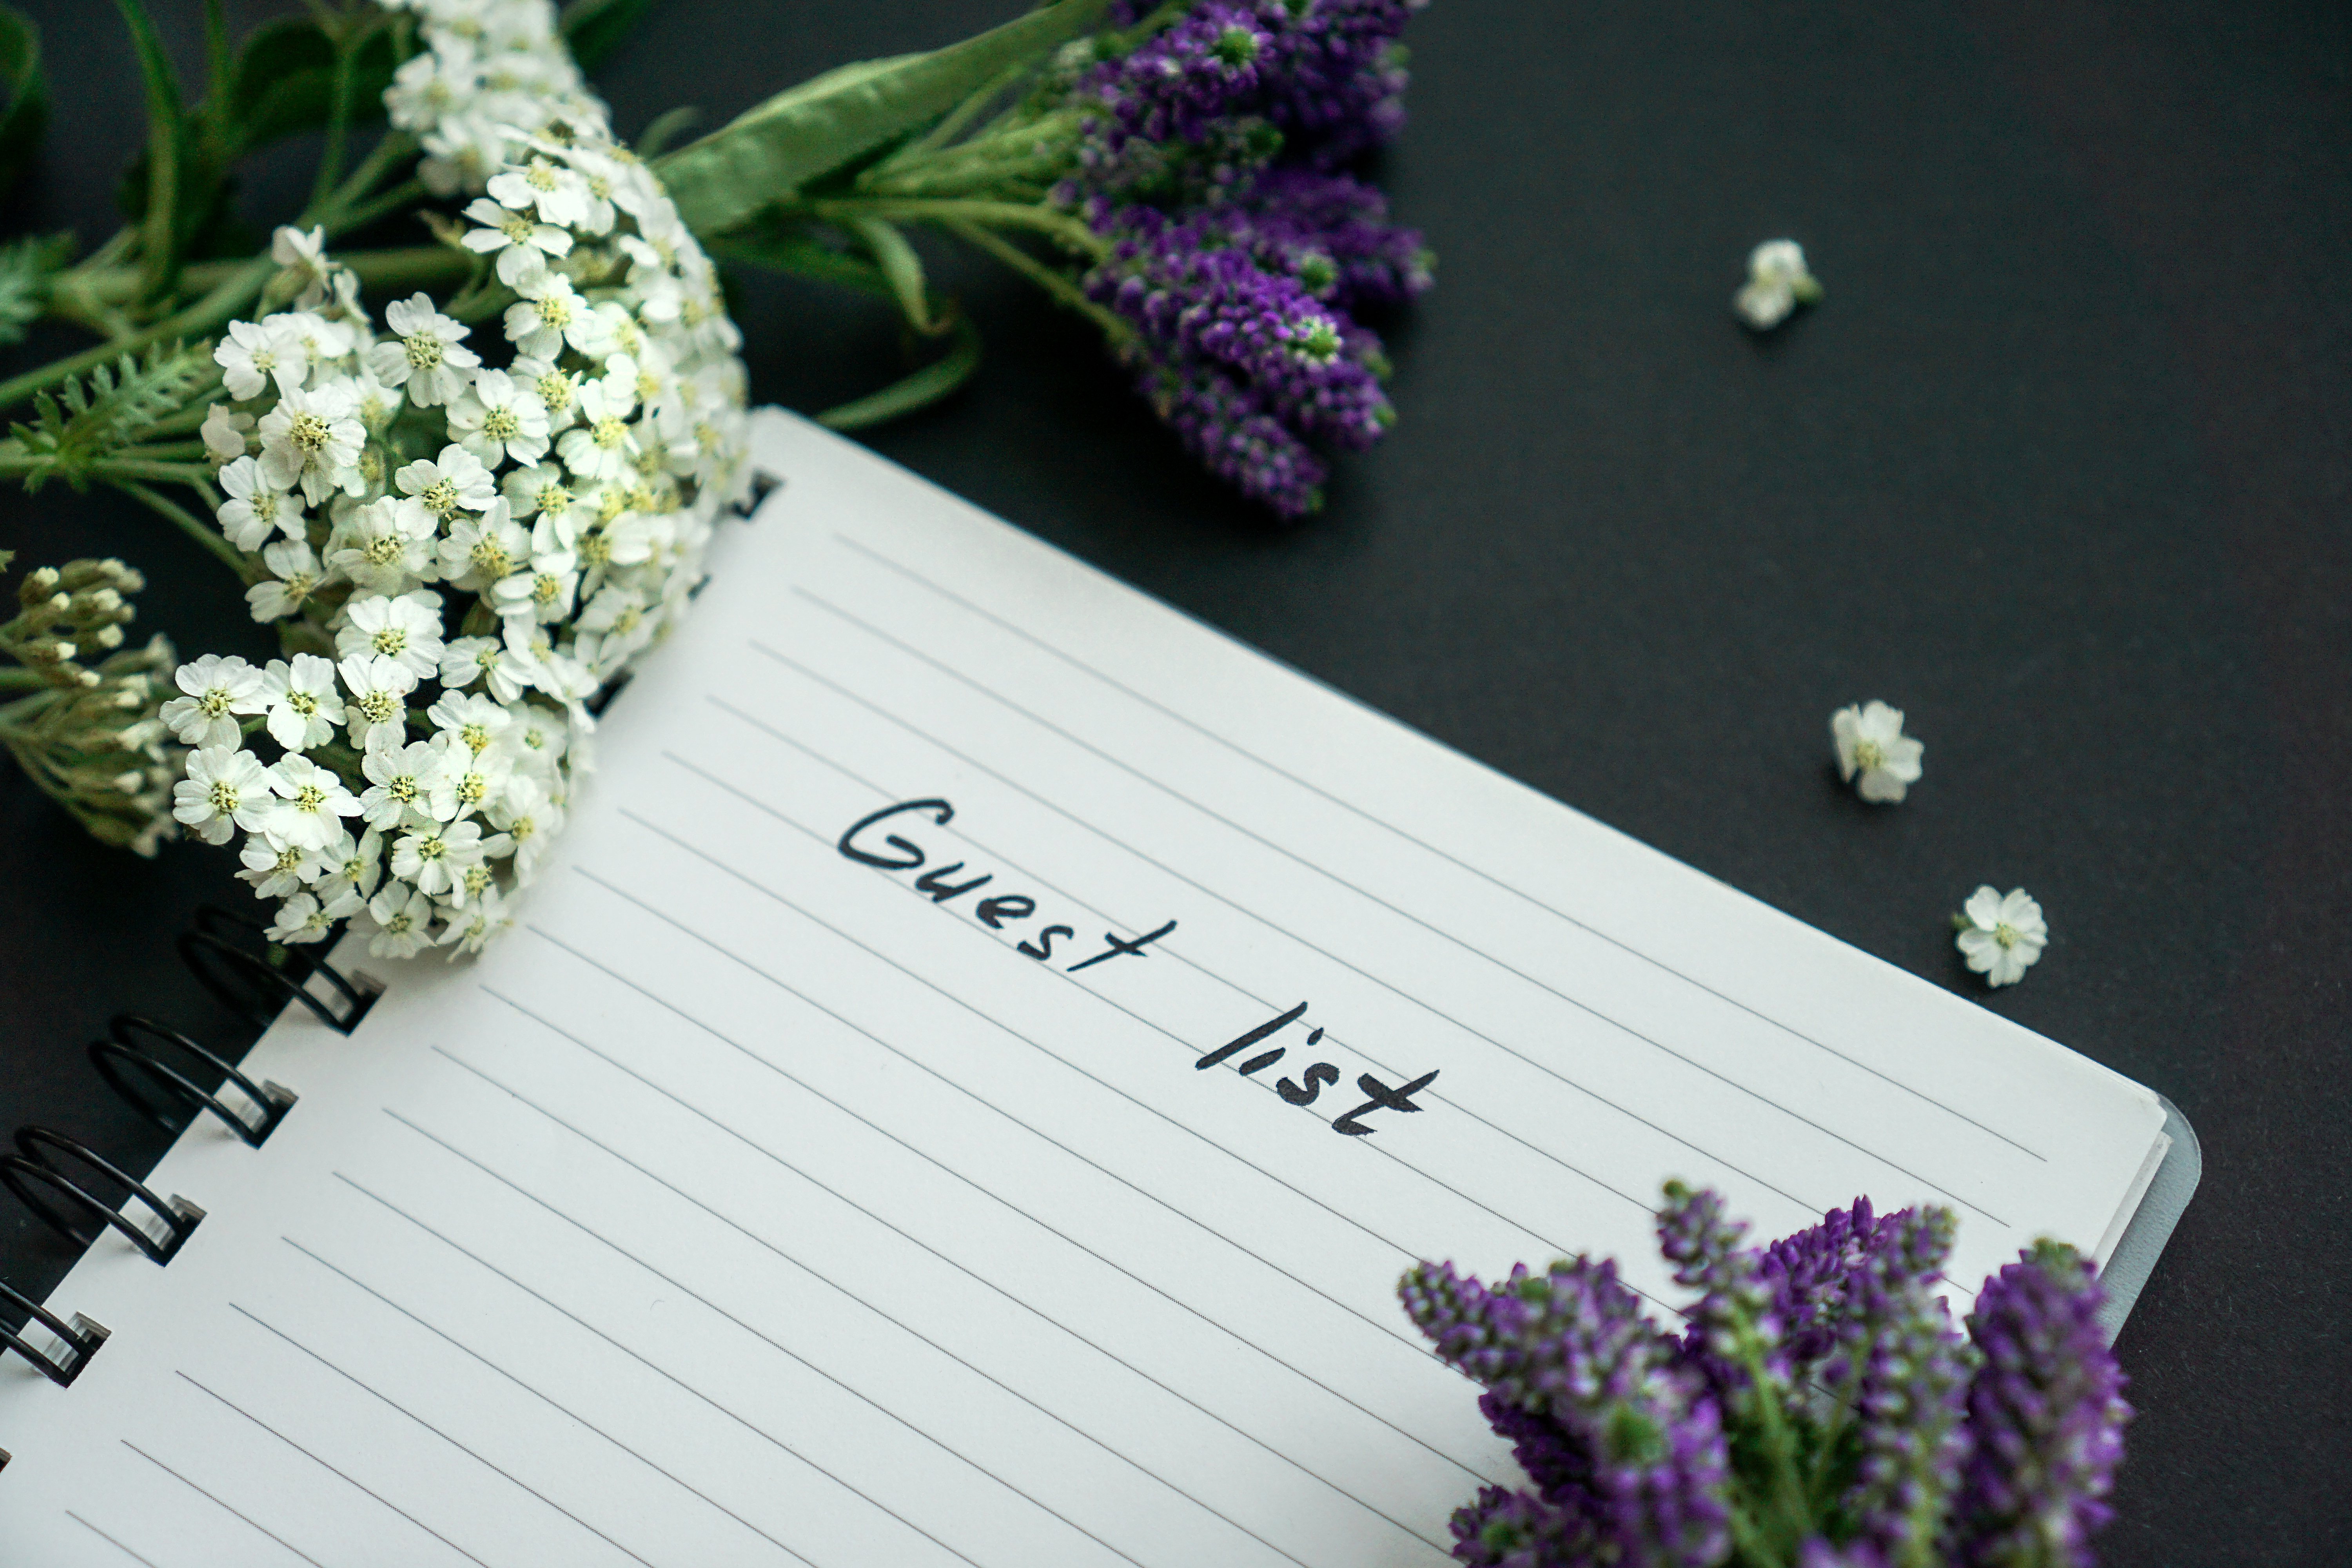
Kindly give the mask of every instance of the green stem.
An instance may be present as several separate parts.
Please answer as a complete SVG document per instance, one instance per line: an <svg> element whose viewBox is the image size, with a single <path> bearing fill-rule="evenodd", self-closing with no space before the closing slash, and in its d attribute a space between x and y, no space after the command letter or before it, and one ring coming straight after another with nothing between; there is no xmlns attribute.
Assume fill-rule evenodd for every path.
<svg viewBox="0 0 2352 1568"><path fill-rule="evenodd" d="M237 265L216 287L185 309L127 337L102 344L0 383L0 408L5 408L37 392L159 341L204 334L228 320L260 292L276 268L266 254Z"/></svg>
<svg viewBox="0 0 2352 1568"><path fill-rule="evenodd" d="M0 689L23 690L47 687L48 683L44 677L30 669L18 668L0 668Z"/></svg>
<svg viewBox="0 0 2352 1568"><path fill-rule="evenodd" d="M162 462L185 458L204 458L208 449L201 439L178 442L143 443L123 448L120 456L134 460Z"/></svg>
<svg viewBox="0 0 2352 1568"><path fill-rule="evenodd" d="M331 78L329 121L323 154L314 181L310 206L315 211L330 199L342 176L347 153L351 120L352 79L357 49L353 39L347 35L336 37L334 67Z"/></svg>
<svg viewBox="0 0 2352 1568"><path fill-rule="evenodd" d="M1811 1519L1807 1490L1800 1472L1795 1435L1789 1426L1764 1364L1763 1345L1751 1326L1743 1320L1737 1322L1739 1360L1751 1379L1747 1396L1754 1401L1762 1451L1769 1468L1769 1496L1780 1530L1772 1532L1785 1553L1792 1552L1808 1530Z"/></svg>
<svg viewBox="0 0 2352 1568"><path fill-rule="evenodd" d="M877 196L814 200L783 207L786 216L804 215L829 221L846 221L859 218L1023 228L1050 237L1073 250L1097 260L1108 252L1108 243L1076 216L1040 205L997 201Z"/></svg>
<svg viewBox="0 0 2352 1568"><path fill-rule="evenodd" d="M1134 330L1126 321L1087 297L1075 282L988 229L957 220L942 221L940 226L987 253L1038 285L1057 301L1095 321L1116 350L1127 348L1134 340Z"/></svg>
<svg viewBox="0 0 2352 1568"><path fill-rule="evenodd" d="M92 463L88 470L92 476L108 480L151 480L163 483L198 485L209 481L214 472L207 464L142 460L138 458L107 458Z"/></svg>
<svg viewBox="0 0 2352 1568"><path fill-rule="evenodd" d="M370 201L344 209L324 220L323 225L330 238L361 230L422 199L429 194L420 180L411 179Z"/></svg>
<svg viewBox="0 0 2352 1568"><path fill-rule="evenodd" d="M436 245L337 253L333 260L351 268L365 286L395 289L411 285L425 286L458 280L469 273L475 258L468 253ZM93 272L76 285L86 297L99 300L131 298L138 288L138 273L131 268L112 268ZM204 262L185 268L182 278L193 288L218 287L254 264L250 260Z"/></svg>
<svg viewBox="0 0 2352 1568"><path fill-rule="evenodd" d="M247 559L216 530L166 497L145 485L125 479L115 480L116 487L149 506L219 558L247 585L257 580Z"/></svg>
<svg viewBox="0 0 2352 1568"><path fill-rule="evenodd" d="M345 205L366 196L403 161L418 151L415 139L405 132L391 132L383 137L329 200L329 206Z"/></svg>

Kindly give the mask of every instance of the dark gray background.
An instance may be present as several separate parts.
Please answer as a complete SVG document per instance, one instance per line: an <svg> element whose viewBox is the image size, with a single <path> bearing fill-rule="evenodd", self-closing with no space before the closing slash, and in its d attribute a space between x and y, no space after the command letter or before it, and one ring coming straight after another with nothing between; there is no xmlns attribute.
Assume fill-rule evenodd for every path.
<svg viewBox="0 0 2352 1568"><path fill-rule="evenodd" d="M879 450L1046 538L1606 822L2169 1094L2202 1133L2207 1178L2119 1344L2140 1411L2103 1553L2111 1564L2341 1563L2352 1542L2352 1348L2347 1348L2347 932L2352 922L2352 534L2347 534L2352 19L2343 6L2265 0L1687 5L1443 0L1414 23L1413 125L1383 175L1441 255L1440 287L1393 331L1402 423L1381 451L1345 465L1327 515L1295 531L1272 529L1190 468L1076 324L977 268L944 268L978 308L992 357L955 403L871 437ZM90 845L14 773L0 768L0 1127L36 1119L90 1136L143 1169L162 1150L97 1084L79 1050L112 1011L135 1005L240 1039L177 969L168 941L200 900L240 897L226 854L182 846L146 864ZM722 117L841 59L934 45L1010 14L1018 0L669 0L600 79L627 132L682 101ZM99 0L42 0L60 110L42 172L0 210L0 227L109 232L110 178L140 138L131 58ZM41 561L112 550L151 571L146 616L192 652L252 643L218 569L130 506L55 491L0 499L0 541ZM891 374L896 336L880 313L810 289L755 283L743 311L757 395L814 409ZM1953 955L1944 915L1979 881L2029 886L2050 911L2053 945L2023 985L1985 996ZM1874 695L1898 703L1927 743L1926 780L1899 809L1862 808L1825 768L1830 710ZM1830 298L1769 342L1749 340L1727 310L1747 247L1781 234L1806 244ZM68 1258L11 1209L0 1222L5 1277L39 1296ZM257 173L250 205L267 217L306 169L299 148ZM184 43L196 6L160 0Z"/></svg>

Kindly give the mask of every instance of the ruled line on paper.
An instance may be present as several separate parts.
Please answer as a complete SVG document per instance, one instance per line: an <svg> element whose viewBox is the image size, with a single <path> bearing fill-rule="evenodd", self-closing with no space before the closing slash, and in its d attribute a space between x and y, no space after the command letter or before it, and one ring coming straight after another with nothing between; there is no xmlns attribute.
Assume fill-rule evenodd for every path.
<svg viewBox="0 0 2352 1568"><path fill-rule="evenodd" d="M963 999L784 897L623 806L619 814L738 879L827 931L998 1030L1146 1110L1166 1122L1366 1234L1410 1261L1417 1261L1411 1250L1378 1233L1314 1195L1185 1124L1181 1119L1171 1117L1080 1068L1028 1035ZM1428 1354L1419 1340L1395 1325L1375 1318L1295 1274L1278 1263L1218 1230L1148 1188L1133 1182L1073 1149L1047 1132L1025 1121L901 1050L898 1047L849 1020L783 982L775 979L713 942L712 948L736 960L787 991L874 1041L878 1046L1008 1121L1215 1238L1230 1246L1371 1327L1381 1335L1409 1349L1418 1359ZM688 929L669 916L575 864L575 871L651 913ZM1446 1185L1447 1191L1475 1205L1478 1201ZM1434 1184L1446 1184L1430 1176Z"/></svg>
<svg viewBox="0 0 2352 1568"><path fill-rule="evenodd" d="M1272 1458L1400 1530L1444 1551L1444 1544L1421 1534L1367 1500L1362 1499L1042 1310L1034 1303L982 1276L723 1121L585 1041L524 1009L501 994L484 987L484 992L547 1026L563 1039L859 1214L1012 1305L1201 1414ZM538 927L524 926L531 934L668 1010L682 1020L757 1060L749 1049ZM917 1156L929 1158L850 1110L786 1074L788 1080ZM990 1197L984 1189L942 1166L939 1167ZM1050 1235L1061 1234L1033 1219Z"/></svg>
<svg viewBox="0 0 2352 1568"><path fill-rule="evenodd" d="M711 1498L664 1467L439 1327L292 1238L280 1237L286 1244L390 1310L409 1320L589 1432L773 1545L809 1568L814 1567L803 1554Z"/></svg>
<svg viewBox="0 0 2352 1568"><path fill-rule="evenodd" d="M1272 931L1378 985L1412 1005L1518 1060L1591 1100L1778 1195L1797 1207L1810 1222L1830 1205L1811 1203L1738 1167L1735 1163L1435 1005L1307 939L1091 823L1016 779L928 732L899 715L781 653L754 642L752 646L778 663L834 691L958 761L982 773L1092 835ZM1649 1214L1654 1205L1612 1186L1609 1190Z"/></svg>
<svg viewBox="0 0 2352 1568"><path fill-rule="evenodd" d="M159 1568L152 1561L131 1548L73 1510L64 1510L65 1517L78 1523L145 1568Z"/></svg>
<svg viewBox="0 0 2352 1568"><path fill-rule="evenodd" d="M1214 1329L1217 1332L1253 1352L1273 1365L1347 1405L1394 1432L1475 1480L1491 1481L1495 1479L1438 1448L1415 1433L1399 1426L1345 1394L1263 1349L1227 1325L1162 1288L1130 1270L1076 1237L1036 1216L982 1184L807 1084L803 1079L689 1014L656 994L605 968L605 972L744 1055L747 1058L833 1106L1013 1214L1083 1252ZM817 1011L898 1055L904 1056L871 1032L832 1011L700 932L623 891L575 865L575 870L695 940ZM1381 1333L1383 1341L1401 1345L1423 1358L1428 1354L1376 1322L1371 1325ZM944 1079L940 1080L970 1096L970 1092ZM1007 1120L1025 1128L1025 1124L1007 1116ZM1360 1320L1363 1315L1343 1307ZM939 1076L927 1066L922 1070Z"/></svg>
<svg viewBox="0 0 2352 1568"><path fill-rule="evenodd" d="M646 1273L670 1286L809 1372L847 1394L980 1475L1122 1559L1145 1568L1134 1556L864 1392L805 1357L538 1194L532 1193L454 1144L390 1108L384 1110L393 1119L570 1226ZM526 1105L522 1096L436 1046L435 1052ZM632 1163L625 1162L640 1176L651 1176Z"/></svg>
<svg viewBox="0 0 2352 1568"><path fill-rule="evenodd" d="M446 1433L379 1390L238 1302L226 1303L233 1310L464 1455L471 1458L528 1495L646 1568L660 1567L573 1513L471 1447Z"/></svg>
<svg viewBox="0 0 2352 1568"><path fill-rule="evenodd" d="M1432 1103L1445 1105L1606 1193L1634 1205L1645 1215L1653 1213L1654 1205L1621 1189L1551 1151L1493 1121L1467 1105L1432 1087L1419 1092ZM941 826L940 831L987 856L1097 919L1115 925L1120 923L1093 904L959 828ZM885 800L902 798L798 740L736 709L714 695L707 698L712 704L773 739L793 747ZM748 792L672 752L662 755L821 844L832 846L835 840ZM1275 1003L1186 955L1175 941L1162 938L1154 950L1168 954L1183 966L1262 1007L1277 1009ZM1393 1076L1403 1077L1396 1068L1335 1030L1327 1029L1325 1037ZM1151 1020L1123 1007L1119 1008L1198 1054L1200 1049ZM1519 1222L1507 1220L1559 1250L1559 1246ZM1267 1093L1276 1092L1273 1086L1253 1078L1244 1079ZM1381 1152L1403 1162L1382 1146L1373 1145ZM895 884L920 897L909 884ZM1726 1168L1738 1172L1726 1162Z"/></svg>
<svg viewBox="0 0 2352 1568"><path fill-rule="evenodd" d="M983 1568L964 1552L809 1458L781 1438L574 1314L403 1208L340 1171L334 1171L336 1178L535 1300L623 1353L808 1468L972 1567Z"/></svg>
<svg viewBox="0 0 2352 1568"><path fill-rule="evenodd" d="M941 660L797 584L793 594L1036 724L1153 788L1235 832L1415 924L1450 944L1572 1005L1598 1021L1858 1152L2005 1228L2007 1221L1921 1174L1705 1064L1381 898L1177 790ZM1295 936L1297 941L1436 1016L1466 1028L1459 1020L1367 970ZM1481 1033L1481 1037L1565 1083L1574 1082L1545 1064ZM809 671L753 637L749 646L771 658Z"/></svg>
<svg viewBox="0 0 2352 1568"><path fill-rule="evenodd" d="M607 1156L733 1230L793 1268L802 1276L829 1289L960 1365L1183 1500L1286 1559L1307 1568L1303 1560L1015 1388L793 1256L785 1249L644 1166L474 1064L436 1044L434 1051ZM619 1252L619 1248L573 1216L437 1136L418 1128L418 1131L521 1195ZM553 1033L572 1040L567 1031L510 999L484 986L482 990ZM730 1320L732 1316L679 1282L646 1268Z"/></svg>
<svg viewBox="0 0 2352 1568"><path fill-rule="evenodd" d="M1279 765L1055 645L1049 640L954 592L919 571L837 531L830 536L839 543L992 623L1065 663L1361 819L1415 846L1643 962L1959 1120L2045 1164L2048 1156L1914 1086L1885 1072L1701 980Z"/></svg>
<svg viewBox="0 0 2352 1568"><path fill-rule="evenodd" d="M1428 1356L1428 1352L1421 1347L1421 1342L1409 1337L1401 1328L1396 1328L1391 1323L1386 1323L1356 1307L1349 1305L1323 1289L1307 1279L1302 1279L1297 1274L1293 1274L1277 1263L1265 1256L1248 1246L1244 1246L1228 1235L1197 1217L1187 1213L1181 1208L1178 1208L1149 1187L1141 1187L1114 1171L1088 1159L1078 1152L1052 1135L1035 1126L1031 1126L1020 1117L1016 1117L1000 1105L996 1105L972 1090L963 1086L937 1069L928 1063L923 1063L907 1053L880 1037L871 1030L845 1017L840 1013L835 1013L822 1002L818 1002L807 994L790 985L766 971L738 952L733 952L709 938L699 931L695 931L676 917L654 907L635 895L615 886L610 881L605 881L583 865L574 865L572 869L586 879L590 879L611 893L616 893L617 898L624 898L649 914L663 921L667 921L679 931L685 931L686 936L690 936L712 950L722 957L732 959L752 973L758 975L771 984L777 987L792 996L796 996L802 1002L807 1002L807 1004L834 1020L850 1030L855 1030L864 1037L890 1053L900 1060L913 1068L932 1077L954 1090L960 1093L976 1105L983 1105L1006 1121L1010 1121L1026 1133L1032 1133L1043 1142L1049 1142L1050 1147L1055 1147L1072 1159L1076 1159L1092 1171L1097 1171L1125 1187L1138 1196L1142 1196L1159 1206L1189 1225L1191 1225L1207 1237L1213 1237L1217 1241L1221 1241L1246 1258L1253 1258L1257 1262L1261 1262L1269 1269L1273 1269L1274 1274L1280 1274L1300 1289L1307 1291L1312 1295L1316 1295L1332 1305L1354 1319L1367 1324L1371 1331L1393 1344L1399 1344L1419 1362ZM936 985L929 980L926 980L913 971L908 969L881 952L875 952L872 947L866 947L866 942L862 942L835 926L831 926L822 920L818 920L815 914L810 914L787 898L782 893L776 893L773 889L761 889L753 880L749 885L768 896L790 910L804 918L824 931L833 931L835 936L840 936L842 940L864 952L867 952L883 963L888 963L891 968L915 981L918 984L926 987L950 1002L953 1002L970 1013L976 1018L1004 1034L1028 1047L1032 1047L1043 1056L1048 1056L1055 1060L1063 1060L1063 1058L1058 1058L1039 1044L1019 1030L1013 1030L1013 1027L1006 1023L1002 1023L996 1018L990 1018L990 1016L968 1002L964 1002L950 992ZM1412 1253L1399 1246L1393 1241L1385 1241L1379 1232L1373 1232L1366 1227L1358 1220L1354 1220L1347 1215L1342 1215L1323 1201L1308 1192L1299 1192L1297 1187L1294 1187L1277 1175L1263 1171L1263 1166L1257 1166L1238 1154L1233 1154L1233 1158L1249 1167L1253 1171L1256 1171L1266 1178L1285 1187L1289 1187L1290 1192L1298 1192L1298 1195L1303 1197L1319 1208L1323 1208L1342 1220L1346 1220L1359 1229L1364 1229L1364 1234L1368 1234L1378 1241L1384 1241L1391 1248L1394 1248L1407 1258L1412 1258ZM657 827L638 816L625 807L621 811L621 816L625 816L641 827L645 827L651 832L656 832L672 844L677 844L678 848L685 848L691 853L702 853L685 842L667 832L661 832L661 827ZM1013 1213L1019 1213L1029 1220L1034 1220L1034 1215L1031 1215L1024 1208L1018 1208L1015 1204L1007 1204L1008 1208L1013 1208ZM1404 1432L1404 1436L1412 1436L1416 1444L1421 1444L1421 1439L1410 1432L1406 1432L1401 1427L1397 1427L1397 1432ZM1223 1150L1230 1154L1230 1150L1223 1150L1223 1145L1216 1145L1216 1142L1208 1147L1216 1147L1216 1150ZM719 869L727 869L722 864L713 859L713 865L718 865ZM1470 1471L1470 1468L1464 1464L1462 1468L1472 1474L1477 1474L1477 1471ZM757 1056L752 1056L752 1060L761 1060ZM1434 1448L1430 1448L1430 1453L1438 1453ZM1428 1448L1428 1444L1423 1444L1423 1448ZM1333 1391L1336 1395L1336 1389L1328 1389L1328 1393ZM1340 1399L1345 1399L1345 1394L1340 1394ZM1347 1404L1356 1404L1351 1399ZM1371 1415L1371 1411L1367 1411L1367 1415ZM1176 1126L1183 1126L1183 1123L1176 1123ZM1176 1298L1169 1298L1169 1300L1176 1300ZM1454 1460L1457 1466L1459 1460ZM1204 1142L1210 1142L1204 1138ZM1162 1295L1168 1294L1162 1290ZM1362 1408L1362 1405L1356 1407ZM1086 1077L1091 1077L1090 1073ZM1381 1420L1380 1416L1375 1420ZM1444 1458L1444 1454L1439 1458Z"/></svg>
<svg viewBox="0 0 2352 1568"><path fill-rule="evenodd" d="M137 1446L127 1437L119 1439L123 1447L212 1502L314 1568L326 1568L322 1564L224 1500Z"/></svg>
<svg viewBox="0 0 2352 1568"><path fill-rule="evenodd" d="M488 1563L317 1454L181 1369L174 1369L177 1376L278 1441L443 1543L480 1568L492 1568Z"/></svg>

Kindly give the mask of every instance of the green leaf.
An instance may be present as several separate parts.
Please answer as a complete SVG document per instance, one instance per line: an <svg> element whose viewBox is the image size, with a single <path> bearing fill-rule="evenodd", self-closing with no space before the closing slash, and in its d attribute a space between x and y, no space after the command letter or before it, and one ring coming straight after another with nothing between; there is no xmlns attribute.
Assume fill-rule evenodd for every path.
<svg viewBox="0 0 2352 1568"><path fill-rule="evenodd" d="M793 195L807 183L927 124L1013 66L1038 58L1097 24L1109 0L1058 0L1024 16L939 51L846 65L781 93L718 131L660 160L655 166L688 225L705 237L739 226L762 207Z"/></svg>
<svg viewBox="0 0 2352 1568"><path fill-rule="evenodd" d="M70 234L44 237L28 237L0 248L0 346L22 341L28 326L45 311L49 299L51 277L71 258L72 241Z"/></svg>
<svg viewBox="0 0 2352 1568"><path fill-rule="evenodd" d="M33 24L11 6L0 5L0 86L5 86L6 108L0 110L0 192L9 187L29 163L46 121L48 106L47 86L40 68L39 33Z"/></svg>
<svg viewBox="0 0 2352 1568"><path fill-rule="evenodd" d="M653 0L571 0L562 10L560 26L573 56L583 70L590 69L610 56L652 5Z"/></svg>
<svg viewBox="0 0 2352 1568"><path fill-rule="evenodd" d="M847 227L864 243L890 287L908 321L919 331L933 335L939 329L933 322L928 307L925 277L921 260L899 229L887 222L868 216L848 219Z"/></svg>
<svg viewBox="0 0 2352 1568"><path fill-rule="evenodd" d="M845 431L869 427L909 414L948 396L967 382L981 363L982 345L977 330L969 319L957 312L951 324L954 337L949 353L937 362L928 364L877 393L819 413L815 420L830 428Z"/></svg>
<svg viewBox="0 0 2352 1568"><path fill-rule="evenodd" d="M32 424L16 423L13 435L27 455L45 460L26 474L26 490L36 491L53 475L80 489L92 465L183 407L192 388L206 377L211 363L205 343L193 348L176 343L151 348L144 361L126 352L113 366L100 365L86 378L68 379L54 395L45 390L35 395L36 418Z"/></svg>

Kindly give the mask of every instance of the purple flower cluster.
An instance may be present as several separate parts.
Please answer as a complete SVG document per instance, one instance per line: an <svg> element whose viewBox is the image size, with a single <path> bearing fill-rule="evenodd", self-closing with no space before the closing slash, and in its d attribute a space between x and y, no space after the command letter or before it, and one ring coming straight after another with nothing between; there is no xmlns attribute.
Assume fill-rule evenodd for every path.
<svg viewBox="0 0 2352 1568"><path fill-rule="evenodd" d="M1080 157L1081 178L1088 189L1129 199L1163 199L1178 185L1213 195L1281 147L1293 160L1331 169L1390 139L1402 127L1406 74L1398 37L1414 6L1401 0L1199 0L1184 15L1128 52L1093 66L1077 82L1077 96L1093 110ZM1115 7L1115 24L1133 26L1142 6Z"/></svg>
<svg viewBox="0 0 2352 1568"><path fill-rule="evenodd" d="M1328 469L1318 447L1359 450L1376 443L1395 416L1381 384L1388 369L1378 338L1357 321L1358 312L1399 304L1430 286L1431 260L1418 233L1391 225L1382 194L1339 167L1399 128L1404 76L1395 39L1412 7L1402 0L1202 0L1127 51L1085 69L1070 90L1087 114L1072 175L1055 193L1106 240L1108 253L1080 279L1086 293L1129 329L1123 350L1152 406L1210 469L1286 518L1317 509ZM1134 6L1115 17L1132 27Z"/></svg>
<svg viewBox="0 0 2352 1568"><path fill-rule="evenodd" d="M1730 1558L1803 1568L2070 1568L2089 1563L2085 1541L2107 1515L2101 1499L2121 1454L2121 1376L2095 1324L2099 1287L2073 1250L2045 1241L1987 1283L1963 1340L1934 1289L1955 1235L1950 1215L1932 1208L1878 1216L1865 1199L1767 1247L1748 1248L1716 1194L1671 1185L1658 1222L1662 1252L1695 1299L1679 1336L1656 1326L1609 1262L1580 1258L1488 1286L1442 1263L1409 1270L1399 1288L1406 1310L1445 1361L1486 1386L1480 1410L1512 1446L1534 1489L1486 1489L1453 1520L1456 1560L1486 1568L1562 1568L1605 1562L1633 1568L1709 1568Z"/></svg>
<svg viewBox="0 0 2352 1568"><path fill-rule="evenodd" d="M2104 1500L2123 1454L2122 1430L2133 1412L2121 1396L2125 1381L2095 1321L2100 1297L2090 1265L2066 1247L2043 1241L1987 1282L1968 1321L1970 1336L1983 1362L1965 1395L1971 1445L1962 1470L1946 1554L1952 1568L2076 1568L2093 1562L2087 1540L2111 1515Z"/></svg>

